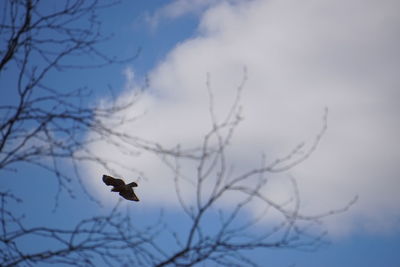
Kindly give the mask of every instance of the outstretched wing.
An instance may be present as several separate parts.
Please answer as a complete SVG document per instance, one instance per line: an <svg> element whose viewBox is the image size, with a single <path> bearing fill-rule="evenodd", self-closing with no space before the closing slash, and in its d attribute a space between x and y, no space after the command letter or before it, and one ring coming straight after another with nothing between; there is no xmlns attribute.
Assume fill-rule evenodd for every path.
<svg viewBox="0 0 400 267"><path fill-rule="evenodd" d="M121 186L125 185L124 181L121 179L117 179L107 175L103 175L102 180L103 178L103 182L107 185L117 186Z"/></svg>
<svg viewBox="0 0 400 267"><path fill-rule="evenodd" d="M127 186L133 187L137 187L138 186L137 183L133 182L130 183L126 185L129 185Z"/></svg>
<svg viewBox="0 0 400 267"><path fill-rule="evenodd" d="M133 188L129 188L129 189L121 191L119 194L123 197L128 200L135 201L139 201L138 197L136 195L132 189Z"/></svg>

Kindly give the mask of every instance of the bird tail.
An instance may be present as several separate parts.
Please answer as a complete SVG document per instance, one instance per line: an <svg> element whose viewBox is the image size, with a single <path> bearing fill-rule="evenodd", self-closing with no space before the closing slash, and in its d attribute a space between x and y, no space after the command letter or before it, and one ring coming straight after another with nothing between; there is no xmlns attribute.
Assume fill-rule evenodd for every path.
<svg viewBox="0 0 400 267"><path fill-rule="evenodd" d="M126 185L129 185L127 186L133 187L137 187L138 186L137 183L133 182L130 183Z"/></svg>

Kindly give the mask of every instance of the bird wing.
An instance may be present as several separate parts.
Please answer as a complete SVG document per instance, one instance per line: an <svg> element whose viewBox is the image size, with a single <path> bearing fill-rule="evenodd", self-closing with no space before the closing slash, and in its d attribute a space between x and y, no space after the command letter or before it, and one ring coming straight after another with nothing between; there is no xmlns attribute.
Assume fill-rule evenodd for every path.
<svg viewBox="0 0 400 267"><path fill-rule="evenodd" d="M129 189L121 191L121 192L118 193L123 197L128 200L135 201L139 201L138 197L136 195L132 189L133 188L129 188Z"/></svg>
<svg viewBox="0 0 400 267"><path fill-rule="evenodd" d="M137 187L138 186L136 182L132 182L126 185L129 185L127 186L133 187Z"/></svg>
<svg viewBox="0 0 400 267"><path fill-rule="evenodd" d="M121 179L117 179L107 175L103 175L103 182L107 185L117 186L121 186L125 185L124 181Z"/></svg>

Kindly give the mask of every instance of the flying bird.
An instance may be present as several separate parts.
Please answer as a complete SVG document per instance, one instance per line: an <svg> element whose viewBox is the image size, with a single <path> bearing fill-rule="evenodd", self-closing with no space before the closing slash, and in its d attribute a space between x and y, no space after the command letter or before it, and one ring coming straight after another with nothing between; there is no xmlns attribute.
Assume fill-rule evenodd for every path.
<svg viewBox="0 0 400 267"><path fill-rule="evenodd" d="M126 184L125 183L122 179L117 179L107 175L103 175L102 180L103 178L103 182L108 186L111 185L114 187L110 190L113 192L119 192L119 195L128 200L135 201L139 201L138 197L135 194L132 188L138 186L137 183L133 182Z"/></svg>

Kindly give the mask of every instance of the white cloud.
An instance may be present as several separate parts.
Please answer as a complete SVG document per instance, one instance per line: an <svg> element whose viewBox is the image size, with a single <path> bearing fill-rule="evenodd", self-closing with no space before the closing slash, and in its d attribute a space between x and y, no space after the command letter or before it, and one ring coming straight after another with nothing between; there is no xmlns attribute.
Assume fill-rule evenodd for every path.
<svg viewBox="0 0 400 267"><path fill-rule="evenodd" d="M146 15L146 21L152 28L156 28L162 21L176 19L183 16L190 14L198 14L204 11L204 10L221 2L237 2L237 0L175 0L162 7L156 10L154 13Z"/></svg>
<svg viewBox="0 0 400 267"><path fill-rule="evenodd" d="M231 101L236 88L241 81L243 66L247 66L249 77L242 100L245 120L237 131L235 151L242 154L231 156L239 161L251 164L258 159L262 151L271 159L285 153L298 143L313 137L321 125L321 117L325 106L329 107L328 131L317 150L310 159L291 171L298 180L304 206L310 213L343 206L356 194L361 198L351 211L327 221L333 233L343 233L362 226L373 229L398 227L400 212L397 205L399 201L400 148L397 142L400 135L399 105L400 33L400 3L395 0L370 0L366 1L350 0L314 0L296 1L260 0L232 3L207 0L207 9L201 16L198 36L180 43L150 74L151 89L134 109L148 112L144 118L131 125L127 125L125 130L170 146L178 143L189 146L198 143L210 125L208 113L208 101L205 84L206 73L210 73L218 114L223 115ZM145 171L149 178L141 184L143 197L146 201L160 203L176 203L171 182L172 174L150 154L135 158L120 155L117 160L128 165L134 165ZM171 18L187 11L189 1L176 1L159 13ZM105 144L92 148L102 153L111 149ZM193 6L199 5L200 1L193 1Z"/></svg>
<svg viewBox="0 0 400 267"><path fill-rule="evenodd" d="M145 20L152 28L156 28L159 24L161 22L165 20L175 19L190 13L196 13L200 12L210 5L217 0L176 0L158 9L154 13L150 14L146 14Z"/></svg>

